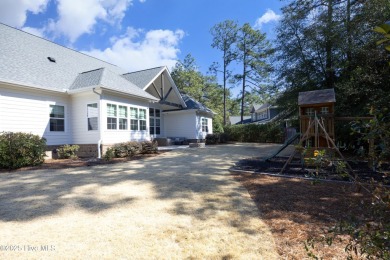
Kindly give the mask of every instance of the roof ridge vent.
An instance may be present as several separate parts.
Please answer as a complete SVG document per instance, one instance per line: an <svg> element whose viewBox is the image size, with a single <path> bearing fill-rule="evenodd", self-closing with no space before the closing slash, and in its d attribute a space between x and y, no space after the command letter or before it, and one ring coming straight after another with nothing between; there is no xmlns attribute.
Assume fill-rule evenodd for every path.
<svg viewBox="0 0 390 260"><path fill-rule="evenodd" d="M56 63L56 62L55 58L51 57L47 57L47 59L51 62Z"/></svg>

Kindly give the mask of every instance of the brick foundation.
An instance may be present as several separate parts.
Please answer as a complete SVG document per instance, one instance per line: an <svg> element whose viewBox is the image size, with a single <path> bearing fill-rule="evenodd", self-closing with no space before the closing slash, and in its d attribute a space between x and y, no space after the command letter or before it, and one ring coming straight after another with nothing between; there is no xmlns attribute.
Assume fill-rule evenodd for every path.
<svg viewBox="0 0 390 260"><path fill-rule="evenodd" d="M77 153L76 153L78 157L82 158L97 157L98 157L98 153L97 144L78 144L79 148L80 147ZM51 159L50 157L50 153L53 159L57 159L58 157L56 149L57 149L63 145L49 145L47 146L46 147L46 154L49 155L46 159Z"/></svg>

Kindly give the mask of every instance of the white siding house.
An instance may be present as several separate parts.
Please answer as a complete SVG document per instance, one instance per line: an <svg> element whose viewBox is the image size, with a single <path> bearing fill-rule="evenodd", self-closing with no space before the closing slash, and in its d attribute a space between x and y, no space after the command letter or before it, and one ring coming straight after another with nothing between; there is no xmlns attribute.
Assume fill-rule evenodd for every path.
<svg viewBox="0 0 390 260"><path fill-rule="evenodd" d="M101 154L101 149L119 142L149 140L159 137L182 137L197 141L205 139L206 133L212 133L212 122L213 112L186 95L181 94L173 81L167 68L159 67L141 71L127 73L117 66L56 44L46 40L0 23L0 103L0 131L25 132L36 134L46 138L49 148L65 144L79 144L86 153Z"/></svg>

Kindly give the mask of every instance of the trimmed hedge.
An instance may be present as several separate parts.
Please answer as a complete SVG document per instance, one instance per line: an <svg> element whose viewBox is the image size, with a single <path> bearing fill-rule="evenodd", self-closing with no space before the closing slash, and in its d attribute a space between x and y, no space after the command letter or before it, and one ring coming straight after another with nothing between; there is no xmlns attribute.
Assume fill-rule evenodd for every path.
<svg viewBox="0 0 390 260"><path fill-rule="evenodd" d="M226 143L228 140L228 138L227 134L223 133L215 133L213 134L208 134L206 137L206 144L208 145L213 144Z"/></svg>
<svg viewBox="0 0 390 260"><path fill-rule="evenodd" d="M137 142L135 141L129 141L131 142L126 142L117 144L112 147L108 148L105 154L104 159L109 160L115 158L120 158L131 157L138 154L148 154L157 153L157 141L152 142L148 141Z"/></svg>
<svg viewBox="0 0 390 260"><path fill-rule="evenodd" d="M228 137L230 141L245 142L251 142L264 143L268 142L277 143L282 143L284 135L283 130L278 124L270 123L261 125L255 124L246 124L238 125L226 126L224 130Z"/></svg>
<svg viewBox="0 0 390 260"><path fill-rule="evenodd" d="M34 134L15 132L2 132L0 135L0 168L15 169L28 166L33 166L42 164L44 161L45 152L46 148L46 139Z"/></svg>

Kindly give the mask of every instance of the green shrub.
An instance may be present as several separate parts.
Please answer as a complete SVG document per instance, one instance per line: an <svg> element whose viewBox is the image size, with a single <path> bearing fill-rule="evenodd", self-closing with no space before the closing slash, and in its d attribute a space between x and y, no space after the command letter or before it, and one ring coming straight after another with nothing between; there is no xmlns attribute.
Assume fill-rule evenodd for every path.
<svg viewBox="0 0 390 260"><path fill-rule="evenodd" d="M146 154L157 153L157 141L152 142L150 141L137 142L135 141L130 141L128 142L120 143L113 146L109 152L109 157L111 157L111 153L114 153L113 158L120 158L131 157L138 154Z"/></svg>
<svg viewBox="0 0 390 260"><path fill-rule="evenodd" d="M107 149L105 154L104 157L105 160L108 161L113 160L111 159L115 158L115 153L114 148L111 148L111 147Z"/></svg>
<svg viewBox="0 0 390 260"><path fill-rule="evenodd" d="M26 133L1 132L0 135L0 168L4 168L13 169L19 168L27 166L33 166L42 164L44 160L46 145L46 139L39 137L41 136Z"/></svg>
<svg viewBox="0 0 390 260"><path fill-rule="evenodd" d="M56 150L58 154L58 158L61 159L76 159L78 158L76 154L80 147L77 145L70 145L66 144L57 149Z"/></svg>
<svg viewBox="0 0 390 260"><path fill-rule="evenodd" d="M227 134L223 133L216 133L212 134L208 134L206 137L206 144L213 144L226 143L228 141L228 137Z"/></svg>
<svg viewBox="0 0 390 260"><path fill-rule="evenodd" d="M250 124L234 125L225 127L224 131L227 136L229 140L233 141L244 142L259 142L257 143L273 142L277 143L283 141L283 129L278 125L273 123L264 124L260 125L256 124Z"/></svg>
<svg viewBox="0 0 390 260"><path fill-rule="evenodd" d="M154 142L148 141L143 141L142 143L141 141L142 149L141 153L144 154L150 154L157 153L158 149L158 145L157 141L152 141Z"/></svg>

